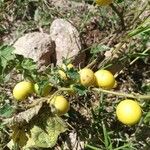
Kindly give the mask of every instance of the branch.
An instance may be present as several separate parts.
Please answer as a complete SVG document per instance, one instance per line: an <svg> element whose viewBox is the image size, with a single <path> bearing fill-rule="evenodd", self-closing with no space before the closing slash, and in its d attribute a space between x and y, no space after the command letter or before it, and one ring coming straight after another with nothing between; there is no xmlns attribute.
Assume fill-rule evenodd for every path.
<svg viewBox="0 0 150 150"><path fill-rule="evenodd" d="M127 97L140 100L141 99L150 100L150 95L146 95L134 94L130 94L118 92L106 90L99 88L93 88L92 90L97 92L101 92L109 94L111 94L119 96Z"/></svg>

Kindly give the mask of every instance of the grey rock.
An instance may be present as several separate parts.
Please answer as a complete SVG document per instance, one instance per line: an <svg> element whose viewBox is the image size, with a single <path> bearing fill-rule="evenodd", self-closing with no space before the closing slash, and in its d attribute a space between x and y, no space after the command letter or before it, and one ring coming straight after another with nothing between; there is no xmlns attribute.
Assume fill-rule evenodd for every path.
<svg viewBox="0 0 150 150"><path fill-rule="evenodd" d="M55 45L48 34L44 33L36 32L32 32L34 33L30 33L26 34L18 39L13 45L15 49L14 52L16 54L24 56L26 58L30 58L34 60L39 66L44 65L46 66L52 63L55 63L56 61Z"/></svg>
<svg viewBox="0 0 150 150"><path fill-rule="evenodd" d="M53 21L50 28L50 35L52 39L55 43L56 47L56 51L57 65L60 65L62 62L63 58L68 59L68 58L72 58L73 59L75 63L83 63L83 61L85 56L82 52L81 54L81 43L79 33L75 27L69 22L64 19L57 19Z"/></svg>

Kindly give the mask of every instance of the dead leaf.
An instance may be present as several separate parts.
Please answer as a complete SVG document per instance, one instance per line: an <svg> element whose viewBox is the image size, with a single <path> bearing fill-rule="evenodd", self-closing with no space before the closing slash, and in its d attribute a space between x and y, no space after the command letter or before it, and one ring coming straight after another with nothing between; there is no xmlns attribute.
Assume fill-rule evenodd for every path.
<svg viewBox="0 0 150 150"><path fill-rule="evenodd" d="M23 148L50 148L54 146L56 144L57 140L58 137L60 133L65 132L67 128L65 122L60 118L56 116L51 116L53 115L49 116L42 117L40 121L35 122L35 123L30 130L30 137L25 147Z"/></svg>
<svg viewBox="0 0 150 150"><path fill-rule="evenodd" d="M22 129L17 128L13 131L12 138L13 142L18 144L18 146L22 147L26 145L28 138L25 131Z"/></svg>
<svg viewBox="0 0 150 150"><path fill-rule="evenodd" d="M11 118L5 119L3 120L5 125L6 124L9 126L15 126L17 124L29 123L30 120L36 115L37 115L42 106L42 103L40 103L34 107L27 110L16 115Z"/></svg>

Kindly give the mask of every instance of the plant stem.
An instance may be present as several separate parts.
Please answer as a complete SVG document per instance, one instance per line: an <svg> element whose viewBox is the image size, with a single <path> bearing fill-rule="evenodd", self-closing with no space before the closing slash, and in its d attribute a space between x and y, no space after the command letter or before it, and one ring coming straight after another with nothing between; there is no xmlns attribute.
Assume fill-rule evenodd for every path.
<svg viewBox="0 0 150 150"><path fill-rule="evenodd" d="M150 95L146 95L134 94L130 94L118 92L106 90L99 88L93 88L92 90L97 92L101 92L109 94L111 94L119 96L127 97L140 100L143 99L144 99L147 100L145 99L150 100Z"/></svg>
<svg viewBox="0 0 150 150"><path fill-rule="evenodd" d="M101 92L109 94L114 94L112 95L127 97L139 100L143 99L148 100L150 100L150 95L146 95L134 94L130 94L118 92L106 90L99 88L92 88L92 91L95 91L100 93ZM73 91L73 89L69 88L61 88L59 89L53 93L50 97L45 97L38 99L33 103L27 106L26 107L26 108L30 108L35 106L41 102L41 103L47 101L47 103L51 103L50 102L59 92L66 91Z"/></svg>
<svg viewBox="0 0 150 150"><path fill-rule="evenodd" d="M150 100L150 95L146 95L134 94L130 94L119 92L112 91L99 88L92 88L93 91L101 92L109 94L111 94L119 96L127 97L135 99L142 100L140 99ZM73 89L69 88L60 88L57 92L56 90L57 93L61 91L73 91Z"/></svg>
<svg viewBox="0 0 150 150"><path fill-rule="evenodd" d="M92 146L88 144L86 144L86 148L90 148L92 150L101 150L99 148Z"/></svg>
<svg viewBox="0 0 150 150"><path fill-rule="evenodd" d="M125 25L123 15L123 13L118 11L118 9L111 3L109 6L111 7L113 11L117 14L120 19L122 27L122 30L125 30Z"/></svg>

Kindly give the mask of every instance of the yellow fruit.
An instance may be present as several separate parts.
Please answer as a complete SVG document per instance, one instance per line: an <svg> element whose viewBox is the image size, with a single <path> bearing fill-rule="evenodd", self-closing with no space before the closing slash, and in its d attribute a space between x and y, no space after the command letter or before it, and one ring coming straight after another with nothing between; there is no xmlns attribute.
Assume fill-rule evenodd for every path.
<svg viewBox="0 0 150 150"><path fill-rule="evenodd" d="M62 67L63 70L59 70L58 71L59 74L61 79L65 80L69 79L68 78L65 72L64 71L62 71L67 69L69 70L74 67L73 64L68 64L67 66L64 64L62 64ZM67 67L67 68L66 69L66 67Z"/></svg>
<svg viewBox="0 0 150 150"><path fill-rule="evenodd" d="M88 86L86 87L94 85L95 81L95 77L94 73L91 69L87 68L85 68L79 71L80 79L80 83L84 86Z"/></svg>
<svg viewBox="0 0 150 150"><path fill-rule="evenodd" d="M38 85L39 84L34 84L34 89L35 93L41 96L47 96L48 95L52 88L53 87L49 84L45 85L43 88L42 90L41 88L41 92Z"/></svg>
<svg viewBox="0 0 150 150"><path fill-rule="evenodd" d="M20 101L26 99L24 98L28 98L26 97L30 95L29 94L33 93L34 90L32 82L28 81L23 81L18 83L17 83L14 88L13 91L13 95L15 99Z"/></svg>
<svg viewBox="0 0 150 150"><path fill-rule="evenodd" d="M110 89L114 87L115 83L115 79L113 75L110 71L104 70L97 70L99 71L95 72L96 81L96 85L99 87L106 89Z"/></svg>
<svg viewBox="0 0 150 150"><path fill-rule="evenodd" d="M74 65L70 63L71 64L69 64L66 66L65 64L62 65L62 67L65 71L66 69L67 66L67 68L68 70L69 68L69 70L74 67Z"/></svg>
<svg viewBox="0 0 150 150"><path fill-rule="evenodd" d="M60 76L61 79L63 80L67 80L68 79L66 73L64 71L60 70L58 70L58 72Z"/></svg>
<svg viewBox="0 0 150 150"><path fill-rule="evenodd" d="M96 4L101 6L105 6L110 4L114 1L112 0L95 0Z"/></svg>
<svg viewBox="0 0 150 150"><path fill-rule="evenodd" d="M118 120L124 124L129 125L133 125L137 123L140 119L142 115L142 110L139 104L137 104L139 103L133 100L127 99L122 101L121 101L118 105L116 109L116 113Z"/></svg>
<svg viewBox="0 0 150 150"><path fill-rule="evenodd" d="M58 115L61 116L68 112L69 108L70 108L70 104L69 103L66 99L67 98L65 98L61 95L59 96L57 96L52 99L50 103L54 106Z"/></svg>

